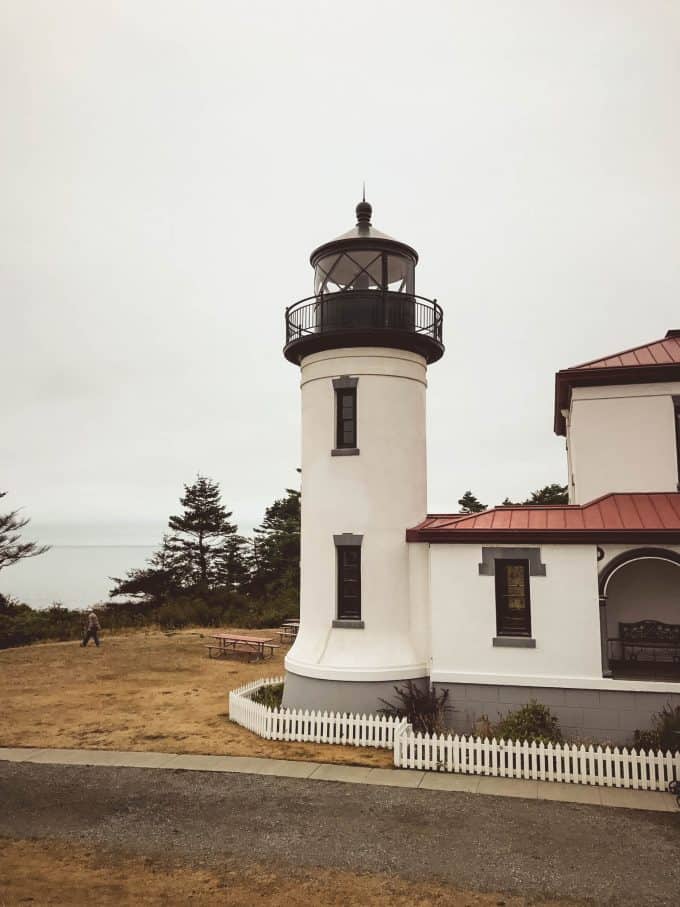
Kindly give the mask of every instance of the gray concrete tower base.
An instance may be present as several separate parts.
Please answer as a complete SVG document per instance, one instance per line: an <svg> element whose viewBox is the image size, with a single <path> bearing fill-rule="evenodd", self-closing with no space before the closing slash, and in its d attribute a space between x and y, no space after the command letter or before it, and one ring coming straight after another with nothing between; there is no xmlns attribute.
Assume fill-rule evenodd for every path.
<svg viewBox="0 0 680 907"><path fill-rule="evenodd" d="M287 671L285 676L283 708L289 708L364 714L375 714L385 705L379 700L383 699L391 703L396 701L394 687L403 685L405 680L381 681L346 681L324 680L303 676ZM427 677L414 678L415 682L427 683Z"/></svg>

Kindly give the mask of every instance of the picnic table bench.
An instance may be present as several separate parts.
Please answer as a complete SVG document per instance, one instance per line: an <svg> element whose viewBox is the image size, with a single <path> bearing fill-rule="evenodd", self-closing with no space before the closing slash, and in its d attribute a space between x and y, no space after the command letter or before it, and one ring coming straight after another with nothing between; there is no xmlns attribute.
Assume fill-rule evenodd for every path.
<svg viewBox="0 0 680 907"><path fill-rule="evenodd" d="M259 661L274 655L274 650L281 647L277 644L272 643L271 638L264 638L232 634L220 633L210 635L218 643L207 645L209 657L225 657L231 655L243 655L250 656L249 661Z"/></svg>
<svg viewBox="0 0 680 907"><path fill-rule="evenodd" d="M291 642L296 639L299 629L299 620L285 620L278 631L281 642Z"/></svg>

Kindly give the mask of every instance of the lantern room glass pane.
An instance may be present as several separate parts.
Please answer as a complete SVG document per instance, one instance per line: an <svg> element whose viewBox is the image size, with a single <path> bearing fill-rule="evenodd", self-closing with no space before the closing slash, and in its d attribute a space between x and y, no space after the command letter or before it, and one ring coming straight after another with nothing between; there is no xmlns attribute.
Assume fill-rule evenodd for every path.
<svg viewBox="0 0 680 907"><path fill-rule="evenodd" d="M414 294L414 266L412 260L401 256L387 254L387 289L392 292L398 292Z"/></svg>
<svg viewBox="0 0 680 907"><path fill-rule="evenodd" d="M315 296L322 292L333 292L337 291L337 287L329 289L333 282L333 272L335 267L342 255L336 254L320 260L317 264L315 270Z"/></svg>
<svg viewBox="0 0 680 907"><path fill-rule="evenodd" d="M414 294L414 265L412 260L406 257L373 250L354 249L340 254L329 255L317 262L315 272L315 295L354 290L389 290L393 292Z"/></svg>

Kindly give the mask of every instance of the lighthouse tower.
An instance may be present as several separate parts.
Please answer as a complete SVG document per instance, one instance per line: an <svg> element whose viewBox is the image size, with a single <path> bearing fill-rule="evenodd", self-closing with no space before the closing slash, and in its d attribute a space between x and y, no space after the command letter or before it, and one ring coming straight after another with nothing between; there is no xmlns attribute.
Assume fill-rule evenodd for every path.
<svg viewBox="0 0 680 907"><path fill-rule="evenodd" d="M410 556L404 532L426 516L426 366L442 357L442 311L435 301L415 295L414 272L419 256L413 248L374 229L371 205L364 200L356 206L357 224L352 230L314 250L310 258L314 273L314 295L287 308L285 357L300 367L302 407L301 587L299 635L286 658L285 707L354 711L376 711L380 698L392 698L395 682L428 677L429 647L427 600L413 574L424 570Z"/></svg>

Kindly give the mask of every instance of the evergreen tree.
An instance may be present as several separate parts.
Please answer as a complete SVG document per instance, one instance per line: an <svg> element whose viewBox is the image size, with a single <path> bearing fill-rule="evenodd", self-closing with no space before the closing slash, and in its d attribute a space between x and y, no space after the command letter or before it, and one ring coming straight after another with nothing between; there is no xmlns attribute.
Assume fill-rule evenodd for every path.
<svg viewBox="0 0 680 907"><path fill-rule="evenodd" d="M299 592L300 573L299 569L300 553L300 491L286 489L286 497L277 500L267 509L261 526L255 529L254 547L249 591L256 597L267 598L284 596L297 599Z"/></svg>
<svg viewBox="0 0 680 907"><path fill-rule="evenodd" d="M248 540L240 535L234 533L226 536L223 544L215 552L216 585L235 591L246 591L250 580L250 556Z"/></svg>
<svg viewBox="0 0 680 907"><path fill-rule="evenodd" d="M185 586L197 586L206 591L216 587L233 587L242 581L245 568L243 552L245 540L238 536L237 526L228 520L233 515L222 506L219 485L207 477L198 475L193 485L185 485L185 495L179 500L184 509L183 514L169 517L169 527L171 533L166 540L165 548L175 559L175 563Z"/></svg>
<svg viewBox="0 0 680 907"><path fill-rule="evenodd" d="M516 506L516 502L511 501L506 495L506 497L502 502L500 506Z"/></svg>
<svg viewBox="0 0 680 907"><path fill-rule="evenodd" d="M112 577L116 585L110 592L111 597L124 595L133 596L142 596L157 602L163 602L182 590L182 579L180 567L174 554L168 547L168 536L164 535L161 549L153 554L147 561L148 567L130 570L124 579Z"/></svg>
<svg viewBox="0 0 680 907"><path fill-rule="evenodd" d="M533 492L530 498L524 501L524 504L530 505L547 504L568 504L568 485L563 486L556 483L553 483Z"/></svg>
<svg viewBox="0 0 680 907"><path fill-rule="evenodd" d="M486 505L482 504L469 489L458 501L460 509L460 513L468 514L481 512L487 509Z"/></svg>
<svg viewBox="0 0 680 907"><path fill-rule="evenodd" d="M180 502L184 508L183 514L169 517L169 533L164 535L161 548L147 561L148 566L130 571L124 579L112 578L116 584L110 593L111 597L124 595L141 596L158 603L165 602L182 593L197 590L202 596L214 589L237 590L247 583L249 574L245 539L238 535L237 526L228 521L232 514L223 507L218 484L200 474L191 486L185 485L185 493Z"/></svg>
<svg viewBox="0 0 680 907"><path fill-rule="evenodd" d="M35 542L21 542L20 530L28 524L29 519L20 517L18 509L5 514L0 514L0 570L25 558L37 556L49 550L49 546L40 545ZM7 492L0 492L0 498L4 497Z"/></svg>

